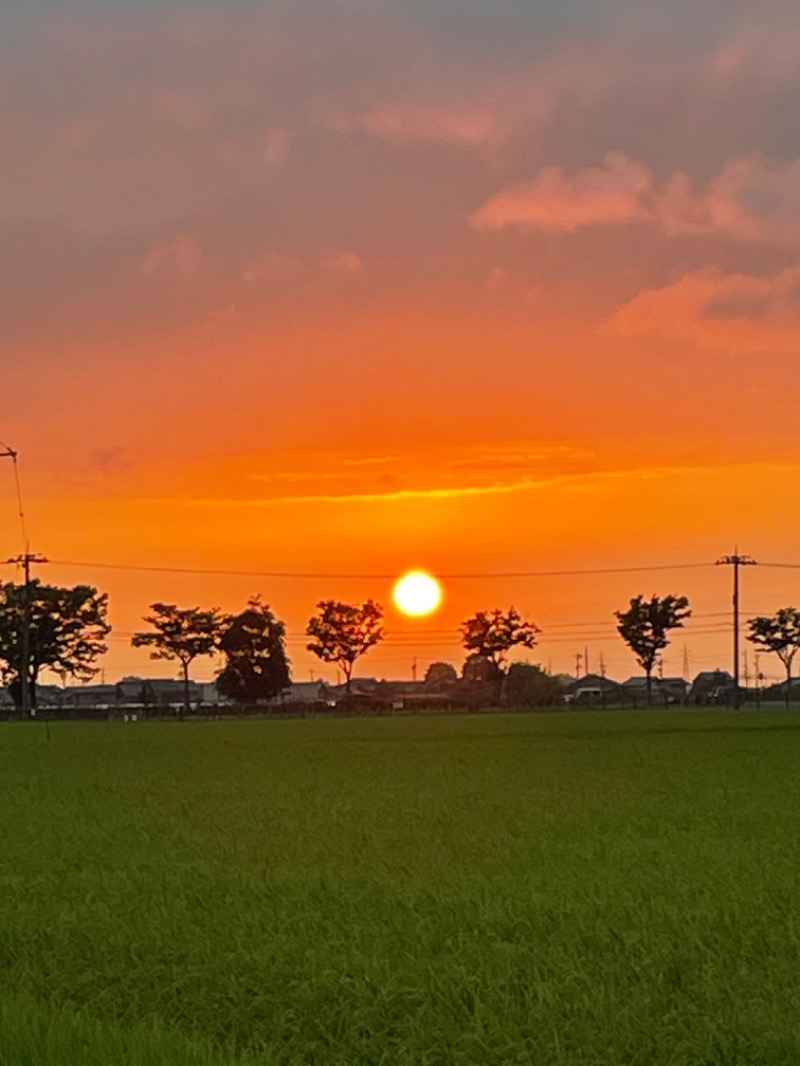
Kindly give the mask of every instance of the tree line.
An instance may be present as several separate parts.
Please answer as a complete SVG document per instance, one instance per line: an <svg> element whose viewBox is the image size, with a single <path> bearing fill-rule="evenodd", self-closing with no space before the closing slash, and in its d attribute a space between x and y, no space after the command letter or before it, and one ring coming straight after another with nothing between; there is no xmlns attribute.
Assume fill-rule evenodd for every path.
<svg viewBox="0 0 800 1066"><path fill-rule="evenodd" d="M149 628L133 634L132 646L148 648L152 659L177 662L183 683L183 710L189 710L190 672L196 658L221 653L224 662L215 679L219 694L240 703L258 703L282 694L290 684L291 671L286 646L286 626L259 596L253 596L240 613L154 602L143 620ZM65 589L33 580L26 584L0 584L0 676L18 709L23 706L22 689L26 684L34 707L36 686L42 670L49 669L61 679L90 680L99 671L96 662L108 649L108 595L87 584ZM383 610L373 599L354 604L331 599L320 601L306 628L307 650L342 672L349 693L355 664L386 637ZM492 684L498 695L504 682L511 680L507 658L514 648L535 649L542 630L513 607L479 611L460 624L459 633L466 655L462 677ZM692 615L687 596L670 595L647 599L639 594L623 609L614 612L619 634L646 675L648 704L651 700L652 673L660 653L668 646L670 633ZM794 657L800 649L800 610L787 606L772 616L749 618L747 640L780 658L786 672L786 700L788 706Z"/></svg>

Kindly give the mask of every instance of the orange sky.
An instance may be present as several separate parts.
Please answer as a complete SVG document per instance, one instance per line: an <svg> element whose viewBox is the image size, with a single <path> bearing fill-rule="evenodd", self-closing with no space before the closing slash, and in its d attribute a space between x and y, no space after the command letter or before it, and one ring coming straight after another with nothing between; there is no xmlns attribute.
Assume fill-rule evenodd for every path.
<svg viewBox="0 0 800 1066"><path fill-rule="evenodd" d="M798 473L800 170L794 119L800 99L800 20L789 2L693 5L613 2L313 4L301 13L276 3L92 4L44 0L25 14L0 14L3 144L11 144L0 216L0 311L3 377L0 438L19 449L31 545L54 560L252 571L397 574L419 565L437 573L482 573L703 562L739 547L762 560L797 562L795 485ZM391 639L365 661L362 673L409 677L412 660L459 659L457 623L475 609L514 604L545 630L535 658L565 672L585 645L620 678L636 670L613 630L611 612L637 593L686 593L699 616L669 650L667 671L680 673L685 642L693 669L729 665L729 571L710 569L561 579L451 579L440 614L417 623L386 613ZM41 574L63 583L91 580L110 593L115 634L105 674L165 671L127 641L153 599L236 609L258 591L288 623L296 677L327 672L303 650L302 632L318 598L389 597L387 581L254 579L108 571L52 563ZM800 601L793 571L762 568L745 574L744 611L761 612ZM20 550L10 466L0 465L0 533L8 556Z"/></svg>

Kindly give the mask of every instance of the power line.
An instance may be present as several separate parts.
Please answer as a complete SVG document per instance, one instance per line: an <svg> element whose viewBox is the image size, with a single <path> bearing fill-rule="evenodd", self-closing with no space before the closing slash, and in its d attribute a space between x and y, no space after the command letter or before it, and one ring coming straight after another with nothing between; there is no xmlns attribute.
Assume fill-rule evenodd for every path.
<svg viewBox="0 0 800 1066"><path fill-rule="evenodd" d="M312 579L396 580L398 573L317 572L295 571L244 571L234 570L66 560L52 559L51 563L58 566L123 571L165 573L191 575L303 580ZM681 564L659 564L647 566L593 568L529 571L440 573L436 576L441 580L488 580L580 576L626 573L637 573L708 568L714 564L697 562Z"/></svg>

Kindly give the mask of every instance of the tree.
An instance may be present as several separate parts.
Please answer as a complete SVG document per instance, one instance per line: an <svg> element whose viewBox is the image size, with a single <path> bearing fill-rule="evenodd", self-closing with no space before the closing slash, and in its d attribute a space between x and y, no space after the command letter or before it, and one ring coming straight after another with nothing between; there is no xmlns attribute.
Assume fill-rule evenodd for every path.
<svg viewBox="0 0 800 1066"><path fill-rule="evenodd" d="M72 588L44 585L35 578L26 585L0 584L0 674L18 711L22 705L23 636L26 614L29 620L29 648L27 684L32 708L36 708L36 683L42 670L48 668L63 678L70 677L86 682L98 672L93 662L108 650L105 640L111 629L106 620L108 603L108 594L99 594L95 588L83 584Z"/></svg>
<svg viewBox="0 0 800 1066"><path fill-rule="evenodd" d="M423 683L430 688L437 688L446 687L457 682L458 676L456 669L452 664L445 662L433 662L428 666Z"/></svg>
<svg viewBox="0 0 800 1066"><path fill-rule="evenodd" d="M528 663L514 663L509 667L505 684L505 698L508 705L523 707L545 707L557 705L563 696L564 688L561 682L546 672L541 666Z"/></svg>
<svg viewBox="0 0 800 1066"><path fill-rule="evenodd" d="M635 655L637 662L646 673L647 705L651 706L652 694L652 671L659 653L669 645L668 633L671 629L683 627L683 619L692 616L687 597L668 595L662 599L655 595L648 601L641 595L631 599L628 610L614 612L618 622L617 631Z"/></svg>
<svg viewBox="0 0 800 1066"><path fill-rule="evenodd" d="M761 616L752 618L747 621L750 631L746 639L769 652L776 654L786 669L786 690L785 699L787 708L789 707L791 687L792 662L800 646L800 611L792 607L781 608L773 617Z"/></svg>
<svg viewBox="0 0 800 1066"><path fill-rule="evenodd" d="M346 691L350 691L352 671L355 661L384 638L385 632L382 626L383 612L380 605L369 599L361 605L332 600L321 601L317 604L318 614L309 620L306 635L312 639L306 648L323 661L336 664L345 673Z"/></svg>
<svg viewBox="0 0 800 1066"><path fill-rule="evenodd" d="M249 600L245 610L227 620L219 641L219 647L226 659L225 665L217 675L216 686L220 693L240 703L256 702L273 698L285 690L291 681L285 645L285 625L275 617L268 605L262 603L259 596Z"/></svg>
<svg viewBox="0 0 800 1066"><path fill-rule="evenodd" d="M151 604L151 614L142 619L154 628L156 632L137 632L131 640L134 647L153 647L149 657L154 660L180 661L183 684L183 706L180 717L189 712L189 667L196 657L212 655L219 643L225 619L217 609L203 610L196 608L181 609L172 604L158 603Z"/></svg>
<svg viewBox="0 0 800 1066"><path fill-rule="evenodd" d="M468 654L464 677L479 674L479 660L485 661L490 676L494 681L499 699L505 670L504 665L509 652L516 646L534 649L540 630L536 625L523 619L513 606L506 613L499 609L478 612L460 625L462 643Z"/></svg>

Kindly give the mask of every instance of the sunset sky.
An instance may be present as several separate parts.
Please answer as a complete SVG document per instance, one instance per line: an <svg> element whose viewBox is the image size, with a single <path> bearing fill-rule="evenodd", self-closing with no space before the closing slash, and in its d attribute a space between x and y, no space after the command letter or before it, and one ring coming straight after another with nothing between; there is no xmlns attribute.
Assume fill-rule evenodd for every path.
<svg viewBox="0 0 800 1066"><path fill-rule="evenodd" d="M615 634L611 613L638 592L687 594L697 615L667 654L666 672L680 674L685 644L692 671L730 665L730 571L719 568L539 578L491 578L496 573L710 563L737 546L762 562L800 563L800 362L800 24L796 0L362 0L331 2L35 0L0 9L0 227L0 439L18 450L31 547L55 560L35 573L58 583L91 582L111 594L112 641L105 674L166 673L128 642L152 600L236 609L258 591L288 623L296 679L335 675L304 651L303 631L317 599L374 597L387 605L388 640L356 672L398 678L439 658L459 662L457 623L477 609L513 604L545 630L533 660L569 672L583 648L620 680L638 670ZM450 575L440 613L414 622L389 609L390 576L414 567ZM758 568L743 574L745 614L800 603L800 571ZM95 569L74 563L386 577L255 578ZM1 558L21 551L11 464L0 459Z"/></svg>

